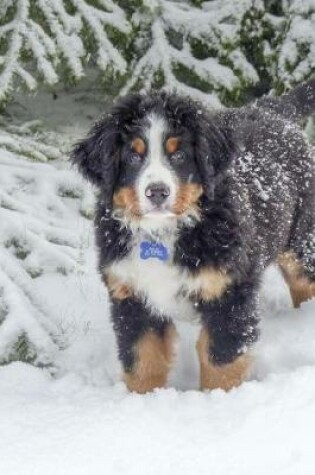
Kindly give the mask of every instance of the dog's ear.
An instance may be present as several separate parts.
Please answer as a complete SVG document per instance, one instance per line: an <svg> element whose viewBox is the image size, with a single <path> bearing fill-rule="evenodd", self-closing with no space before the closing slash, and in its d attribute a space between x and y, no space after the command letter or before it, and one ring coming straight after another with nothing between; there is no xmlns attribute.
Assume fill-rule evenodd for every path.
<svg viewBox="0 0 315 475"><path fill-rule="evenodd" d="M204 191L209 200L213 200L215 191L215 188L224 176L232 159L235 149L232 133L219 115L212 117L208 116L206 113L202 114L197 115L195 146L195 154L201 177Z"/></svg>
<svg viewBox="0 0 315 475"><path fill-rule="evenodd" d="M136 117L143 99L140 94L131 94L118 100L109 113L96 123L90 131L87 137L76 144L71 154L72 163L76 165L85 178L94 184L102 188L102 192L109 197L113 190L118 173L119 165L119 157L123 140L123 135L128 129L128 125L132 124Z"/></svg>
<svg viewBox="0 0 315 475"><path fill-rule="evenodd" d="M110 114L97 122L90 131L87 137L76 144L71 154L72 161L78 168L82 175L105 192L111 193L114 185L119 164L120 136L119 125L116 117Z"/></svg>

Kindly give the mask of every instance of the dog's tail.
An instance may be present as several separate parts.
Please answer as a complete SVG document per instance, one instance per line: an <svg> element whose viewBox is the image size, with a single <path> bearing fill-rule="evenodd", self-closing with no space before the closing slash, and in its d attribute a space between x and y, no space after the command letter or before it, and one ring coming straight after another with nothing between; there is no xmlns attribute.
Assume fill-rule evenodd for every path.
<svg viewBox="0 0 315 475"><path fill-rule="evenodd" d="M301 84L286 94L280 97L265 96L257 101L257 106L262 107L292 120L298 121L308 117L315 112L315 78Z"/></svg>

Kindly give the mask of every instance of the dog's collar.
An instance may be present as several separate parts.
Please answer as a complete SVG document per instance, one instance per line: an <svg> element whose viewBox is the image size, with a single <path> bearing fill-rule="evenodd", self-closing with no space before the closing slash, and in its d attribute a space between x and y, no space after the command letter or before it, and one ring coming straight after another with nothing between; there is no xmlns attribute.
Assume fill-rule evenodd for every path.
<svg viewBox="0 0 315 475"><path fill-rule="evenodd" d="M149 240L144 240L140 242L140 258L144 260L148 259L153 258L157 259L161 261L166 261L168 260L170 256L169 249L165 245L160 242Z"/></svg>

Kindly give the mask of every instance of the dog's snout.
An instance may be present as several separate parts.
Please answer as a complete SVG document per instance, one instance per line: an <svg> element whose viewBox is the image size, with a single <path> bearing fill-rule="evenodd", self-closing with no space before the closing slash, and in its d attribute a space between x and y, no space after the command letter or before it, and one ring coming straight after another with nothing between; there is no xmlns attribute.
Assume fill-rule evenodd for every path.
<svg viewBox="0 0 315 475"><path fill-rule="evenodd" d="M167 198L170 194L170 189L167 185L162 182L157 182L159 183L153 183L148 186L145 191L146 196L153 204L157 205L161 205Z"/></svg>

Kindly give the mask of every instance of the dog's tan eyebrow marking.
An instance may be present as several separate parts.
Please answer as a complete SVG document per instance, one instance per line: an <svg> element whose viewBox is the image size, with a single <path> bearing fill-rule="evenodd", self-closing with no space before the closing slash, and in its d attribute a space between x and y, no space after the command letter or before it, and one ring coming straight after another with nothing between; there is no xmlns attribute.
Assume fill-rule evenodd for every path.
<svg viewBox="0 0 315 475"><path fill-rule="evenodd" d="M167 153L172 154L176 152L178 150L180 142L180 138L178 137L174 137L172 136L167 139L165 146Z"/></svg>
<svg viewBox="0 0 315 475"><path fill-rule="evenodd" d="M146 150L146 146L144 140L139 137L137 137L132 140L131 146L134 152L139 153L137 154L142 155L144 154Z"/></svg>

